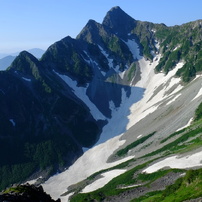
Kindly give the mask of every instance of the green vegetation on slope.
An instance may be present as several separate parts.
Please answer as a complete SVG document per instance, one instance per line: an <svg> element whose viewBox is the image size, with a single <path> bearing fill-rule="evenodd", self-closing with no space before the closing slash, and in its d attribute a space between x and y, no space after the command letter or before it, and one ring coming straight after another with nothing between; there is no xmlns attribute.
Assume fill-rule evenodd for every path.
<svg viewBox="0 0 202 202"><path fill-rule="evenodd" d="M26 184L24 185L16 185L6 190L1 194L0 195L0 201L21 202L25 201L34 202L42 201L45 202L58 202L61 200L56 200L56 201L51 199L50 195L46 194L43 189L42 186L37 186Z"/></svg>
<svg viewBox="0 0 202 202"><path fill-rule="evenodd" d="M184 132L185 132L186 128L183 129L173 133L166 138L160 141L162 142L159 143L164 143L165 142L173 137L174 137Z"/></svg>
<svg viewBox="0 0 202 202"><path fill-rule="evenodd" d="M65 165L64 154L73 149L73 145L68 137L62 136L59 138L55 137L50 137L47 139L42 140L43 137L31 143L29 142L22 143L22 140L17 140L16 138L15 146L11 147L9 153L14 156L8 158L8 154L4 154L6 158L5 161L3 158L0 164L0 188L1 190L10 185L17 182L22 182L28 177L35 172L42 170L47 170L47 174L52 174L52 172L56 172L57 169L61 166L61 167ZM13 157L15 157L15 161L13 161ZM1 142L1 147L4 147ZM18 152L15 151L18 149Z"/></svg>
<svg viewBox="0 0 202 202"><path fill-rule="evenodd" d="M128 79L128 81L132 81L133 77L134 78L136 70L136 64L134 63L132 63L132 67L130 69L128 73L128 77L127 75Z"/></svg>
<svg viewBox="0 0 202 202"><path fill-rule="evenodd" d="M109 58L112 55L113 58L115 55L115 59L113 61L114 66L119 65L119 69L120 71L124 71L126 67L126 64L130 65L132 63L133 59L132 53L129 50L127 46L121 39L114 35L112 36L103 36L103 43L104 41L106 48L110 51Z"/></svg>
<svg viewBox="0 0 202 202"><path fill-rule="evenodd" d="M147 163L145 164L144 164L137 166L134 168L115 178L108 183L108 184L101 188L93 192L89 193L80 193L76 195L71 198L71 202L78 202L89 201L93 199L96 199L97 201L101 201L108 196L112 196L116 195L125 191L124 189L117 189L118 186L123 185L125 186L130 185L136 183L136 179L133 178L134 173L141 169L145 167L148 163Z"/></svg>
<svg viewBox="0 0 202 202"><path fill-rule="evenodd" d="M146 22L137 21L137 23L133 30L132 31L137 37L136 39L140 47L141 54L145 56L144 57L150 60L154 59L153 58L153 56L152 52L154 53L157 51L156 44L154 37L154 32L150 30L152 30L157 28L159 29L162 27L167 27L163 25L156 25L152 23Z"/></svg>
<svg viewBox="0 0 202 202"><path fill-rule="evenodd" d="M151 192L147 194L146 195L133 200L131 201L134 202L168 202L172 201L179 202L187 200L194 199L201 197L202 197L202 169L198 169L196 170L189 170L187 171L185 176L176 180L174 184L167 186L165 190L156 192Z"/></svg>
<svg viewBox="0 0 202 202"><path fill-rule="evenodd" d="M133 200L134 202L145 201L151 201L155 202L162 201L175 201L173 200L180 201L200 197L202 196L202 191L198 192L196 190L201 190L202 186L202 169L185 171L185 170L176 169L160 170L156 172L150 174L146 173L140 173L145 168L152 162L157 159L153 159L148 161L129 170L123 174L115 178L103 187L95 191L88 193L78 193L72 197L71 201L89 201L94 200L101 201L110 197L117 196L127 191L133 189L137 189L134 187L126 187L129 186L139 184L140 187L150 187L151 183L165 176L170 172L186 172L186 176L177 180L174 184L170 185L163 191L156 191L147 193L146 195L139 198ZM202 146L202 120L194 122L191 126L174 133L167 137L168 138L163 139L161 143L164 143L170 139L176 137L174 141L169 143L161 148L144 156L145 157L151 157L158 154L164 152L162 157L170 154L182 152L183 153L193 150ZM89 179L95 179L99 172L91 176ZM127 153L128 148L127 146L125 151ZM107 172L109 170L103 170L103 172ZM138 143L134 141L135 145Z"/></svg>
<svg viewBox="0 0 202 202"><path fill-rule="evenodd" d="M127 152L131 149L134 148L140 144L144 143L144 142L155 134L155 132L152 133L146 136L140 138L134 142L128 145L124 148L118 151L117 154L119 157L124 155L128 153Z"/></svg>
<svg viewBox="0 0 202 202"><path fill-rule="evenodd" d="M199 21L188 23L181 26L167 27L161 27L156 31L155 35L160 42L160 46L163 56L160 60L159 64L156 67L156 72L163 71L167 73L174 68L176 64L180 61L184 61L183 67L177 71L176 76L181 77L184 82L188 82L195 77L196 73L202 71L202 55L201 51L202 47L201 38L202 34L201 33L201 26Z"/></svg>
<svg viewBox="0 0 202 202"><path fill-rule="evenodd" d="M92 68L86 63L79 53L78 47L75 45L75 41L69 37L65 38L49 47L49 48L46 52L41 59L41 63L45 66L49 68L52 67L56 67L57 71L59 71L64 74L67 73L73 78L77 80L79 85L83 85L90 81L91 81L93 74Z"/></svg>
<svg viewBox="0 0 202 202"><path fill-rule="evenodd" d="M186 147L186 145L181 143L186 141L191 137L195 136L196 134L197 136L200 131L201 133L201 129L197 129L193 131L192 131L188 133L187 133L179 138L173 142L172 142L157 150L146 155L144 156L147 157L152 156L160 153L161 152L166 152L171 154L180 150Z"/></svg>
<svg viewBox="0 0 202 202"><path fill-rule="evenodd" d="M150 186L151 183L164 176L171 172L177 172L181 173L182 171L183 170L175 169L171 169L158 171L154 173L150 174L143 173L139 173L139 171L148 165L151 162L147 162L147 163L137 166L136 167L117 177L112 180L107 184L103 187L93 192L87 193L81 193L76 195L71 198L71 202L78 202L95 200L100 201L106 199L111 196L115 196L124 192L131 189L135 189L132 187L126 187L132 185L141 184L143 184L138 186Z"/></svg>
<svg viewBox="0 0 202 202"><path fill-rule="evenodd" d="M196 110L195 115L195 116L194 120L197 121L201 119L202 119L202 103L200 103L200 104Z"/></svg>

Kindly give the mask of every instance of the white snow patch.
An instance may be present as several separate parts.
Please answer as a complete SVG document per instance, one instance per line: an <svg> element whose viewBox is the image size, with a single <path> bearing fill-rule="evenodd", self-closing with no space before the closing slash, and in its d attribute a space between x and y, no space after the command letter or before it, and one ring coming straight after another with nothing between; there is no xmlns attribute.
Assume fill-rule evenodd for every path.
<svg viewBox="0 0 202 202"><path fill-rule="evenodd" d="M134 39L132 40L128 40L127 42L123 40L124 42L128 47L132 54L134 59L137 60L135 59L140 59L141 58L140 53L139 47L135 40Z"/></svg>
<svg viewBox="0 0 202 202"><path fill-rule="evenodd" d="M158 51L160 48L160 42L156 40L155 41L155 46L157 49ZM158 54L157 52L156 54Z"/></svg>
<svg viewBox="0 0 202 202"><path fill-rule="evenodd" d="M120 107L116 108L112 102L110 102L110 109L112 109L112 118L110 119L108 119L108 124L103 127L102 133L100 139L97 144L103 143L104 142L110 138L121 134L125 132L128 121L128 117L127 117L130 113L130 106L141 99L143 95L144 89L132 87L131 90L131 94L129 98L128 98L124 89L123 87L122 90L122 95Z"/></svg>
<svg viewBox="0 0 202 202"><path fill-rule="evenodd" d="M82 193L86 193L94 191L104 186L105 185L114 178L118 176L119 175L120 175L126 171L127 170L112 170L108 172L102 174L102 178L99 179L95 181L91 184L85 187L81 192Z"/></svg>
<svg viewBox="0 0 202 202"><path fill-rule="evenodd" d="M177 94L177 95L173 97L174 98L170 100L166 105L168 105L172 103L176 100L177 100L177 98L181 96L181 94Z"/></svg>
<svg viewBox="0 0 202 202"><path fill-rule="evenodd" d="M196 75L194 79L193 78L192 82L197 79L202 77L202 75Z"/></svg>
<svg viewBox="0 0 202 202"><path fill-rule="evenodd" d="M9 120L12 124L15 128L15 126L16 124L14 120L13 119L9 119Z"/></svg>
<svg viewBox="0 0 202 202"><path fill-rule="evenodd" d="M122 71L124 72L120 72L119 75L121 78L122 79L123 79L126 71ZM128 68L129 67L125 68L128 69Z"/></svg>
<svg viewBox="0 0 202 202"><path fill-rule="evenodd" d="M121 188L121 189L125 189L130 188L141 186L141 184L135 184L137 185L133 185L122 187Z"/></svg>
<svg viewBox="0 0 202 202"><path fill-rule="evenodd" d="M65 196L63 196L61 202L68 202L69 201L69 197L73 195L74 193L75 192L71 192L71 193Z"/></svg>
<svg viewBox="0 0 202 202"><path fill-rule="evenodd" d="M25 183L26 184L27 183L31 185L36 183L37 181L38 180L42 178L42 176L41 176L36 179L30 180Z"/></svg>
<svg viewBox="0 0 202 202"><path fill-rule="evenodd" d="M177 64L175 68L166 75L162 73L155 74L154 70L159 61L159 55L157 55L157 60L154 58L153 62L147 61L143 58L139 61L140 68L141 72L141 80L135 85L137 86L146 89L144 95L143 99L142 99L138 102L132 105L130 109L131 111L130 115L128 116L129 122L127 126L127 130L128 129L136 123L148 115L156 110L162 102L170 96L182 89L182 87L179 83L181 79L175 78L174 77L174 76L178 69L182 67L183 63L181 62ZM170 88L178 83L178 86L174 91L169 94L168 93ZM155 94L154 95L155 91L159 86L163 86L161 90ZM168 86L166 84L169 82Z"/></svg>
<svg viewBox="0 0 202 202"><path fill-rule="evenodd" d="M118 110L115 106L114 102L112 101L113 100L109 101L109 109L112 111L117 111Z"/></svg>
<svg viewBox="0 0 202 202"><path fill-rule="evenodd" d="M147 114L147 115L152 113L156 110L158 110L156 109L160 106L159 105L156 105L152 106L148 108L143 112Z"/></svg>
<svg viewBox="0 0 202 202"><path fill-rule="evenodd" d="M192 100L192 101L196 99L202 95L202 87L201 87L197 94Z"/></svg>
<svg viewBox="0 0 202 202"><path fill-rule="evenodd" d="M134 156L130 156L115 162L109 163L107 163L107 160L110 155L112 155L115 150L125 143L125 140L119 140L121 136L117 136L113 138L102 144L100 144L87 151L70 167L65 171L60 174L56 175L52 177L42 185L45 191L53 197L54 199L61 198L61 201L63 202L67 200L67 196L63 198L59 196L66 192L68 187L69 186L73 184L77 183L85 179L94 173L104 169L106 169L114 166L131 159L135 157Z"/></svg>
<svg viewBox="0 0 202 202"><path fill-rule="evenodd" d="M26 81L31 82L31 79L30 79L23 77L21 78Z"/></svg>
<svg viewBox="0 0 202 202"><path fill-rule="evenodd" d="M102 71L100 71L103 76L105 77L106 76L106 72Z"/></svg>
<svg viewBox="0 0 202 202"><path fill-rule="evenodd" d="M90 60L87 60L83 57L82 57L89 65L91 62L90 58L87 52L85 51L83 51L89 59Z"/></svg>
<svg viewBox="0 0 202 202"><path fill-rule="evenodd" d="M196 167L197 166L202 166L202 151L197 153L196 153L192 155L183 157L175 156L169 157L161 161L150 166L144 170L142 171L148 173L152 173L157 171L165 167L176 168L180 169Z"/></svg>
<svg viewBox="0 0 202 202"><path fill-rule="evenodd" d="M87 52L85 50L84 52L87 56L89 59L90 60L85 60L87 59L83 58L88 64L92 64L94 66L95 65L100 71L103 76L106 76L106 72L102 71L97 62L92 60L89 56Z"/></svg>
<svg viewBox="0 0 202 202"><path fill-rule="evenodd" d="M162 73L155 74L154 70L157 64L159 63L160 55L157 55L153 62L147 61L139 55L139 50L136 42L131 40L127 43L130 48L134 58L141 58L139 62L141 74L141 80L135 85L140 88L132 87L131 90L131 96L128 98L123 87L122 89L122 101L119 107L117 109L112 101L110 103L110 107L112 110L112 118L108 120L108 124L104 126L98 145L87 151L68 169L62 173L52 177L43 184L44 190L56 199L60 197L63 202L68 197L61 197L59 196L67 191L67 187L80 181L85 179L89 176L98 171L112 167L133 158L135 156L130 156L124 159L111 163L107 163L108 157L126 141L118 139L122 136L113 136L123 133L132 126L150 113L156 110L161 103L170 96L173 92L167 95L164 93L179 81L172 79L178 69L182 67L183 63L179 63L175 68L166 75ZM58 75L62 78L67 81L68 85L74 90L75 94L79 92L78 88L82 88L76 86L76 83L66 76L62 75ZM81 94L78 95L79 97L84 96L85 101L86 89L83 89ZM162 89L158 93L154 94L157 87L162 85ZM176 93L183 87L181 86L174 92ZM114 69L118 71L119 65ZM90 108L93 104L89 102ZM98 116L94 111L94 116ZM105 142L104 145L100 143ZM144 97L142 97L144 91Z"/></svg>
<svg viewBox="0 0 202 202"><path fill-rule="evenodd" d="M72 79L65 75L62 75L54 71L56 74L68 84L68 86L72 88L72 90L76 96L80 99L87 105L90 110L93 117L97 120L106 120L106 118L97 108L90 100L86 94L86 91L87 87L77 87L77 82L72 80Z"/></svg>
<svg viewBox="0 0 202 202"><path fill-rule="evenodd" d="M169 94L172 95L179 91L181 88L182 90L182 85L179 85L179 84L181 80L180 78L172 78L170 82L169 81L169 85L165 88L165 92L166 91L170 90L173 86L177 84L178 85L176 89L175 87L175 90L171 92L173 93Z"/></svg>
<svg viewBox="0 0 202 202"><path fill-rule="evenodd" d="M120 66L118 65L116 65L116 67L114 69L116 73L119 73L121 71L119 70Z"/></svg>
<svg viewBox="0 0 202 202"><path fill-rule="evenodd" d="M179 131L191 125L191 121L192 122L194 118L191 118L186 125L176 130Z"/></svg>
<svg viewBox="0 0 202 202"><path fill-rule="evenodd" d="M112 68L113 68L113 59L111 59L109 58L109 54L107 54L107 53L99 44L98 46L100 49L103 55L107 58L109 67Z"/></svg>
<svg viewBox="0 0 202 202"><path fill-rule="evenodd" d="M176 49L180 48L180 45L179 45L175 47L173 51L178 50Z"/></svg>
<svg viewBox="0 0 202 202"><path fill-rule="evenodd" d="M137 139L138 139L142 137L142 134L138 136Z"/></svg>

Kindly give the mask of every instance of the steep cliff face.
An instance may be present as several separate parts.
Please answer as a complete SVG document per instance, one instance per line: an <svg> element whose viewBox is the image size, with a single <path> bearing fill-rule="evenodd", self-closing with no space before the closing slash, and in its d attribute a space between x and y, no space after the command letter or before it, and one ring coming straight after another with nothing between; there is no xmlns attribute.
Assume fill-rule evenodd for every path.
<svg viewBox="0 0 202 202"><path fill-rule="evenodd" d="M53 69L49 70L45 69L42 62L40 62L27 52L22 52L15 60L7 71L1 73L0 77L1 93L1 124L0 128L1 148L1 169L3 173L1 183L1 187L5 187L10 183L24 179L35 172L41 171L48 168L49 174L70 165L83 153L82 148L93 146L99 138L101 126L92 116L88 108L79 98L75 96L70 87L63 83L53 71ZM22 167L24 167L24 172L19 173Z"/></svg>

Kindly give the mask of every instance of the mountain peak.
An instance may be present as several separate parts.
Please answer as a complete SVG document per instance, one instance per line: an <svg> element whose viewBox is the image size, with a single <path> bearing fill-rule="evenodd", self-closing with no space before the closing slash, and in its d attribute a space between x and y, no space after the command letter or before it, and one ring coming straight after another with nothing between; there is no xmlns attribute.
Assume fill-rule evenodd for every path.
<svg viewBox="0 0 202 202"><path fill-rule="evenodd" d="M118 10L122 12L125 12L118 6L114 6L116 7L113 7L109 10L112 12L116 10L117 11Z"/></svg>
<svg viewBox="0 0 202 202"><path fill-rule="evenodd" d="M83 39L91 43L92 41L96 41L97 34L98 36L99 34L99 30L102 29L102 25L101 25L94 20L90 19L82 30L78 35L76 38L77 39Z"/></svg>
<svg viewBox="0 0 202 202"><path fill-rule="evenodd" d="M39 62L33 55L26 51L22 51L15 59L12 63L10 67L9 66L10 71L11 69L15 71L19 71L27 74L32 74L32 70L30 69L37 67L35 66L39 66Z"/></svg>
<svg viewBox="0 0 202 202"><path fill-rule="evenodd" d="M104 19L102 24L105 26L112 28L115 32L119 33L123 33L122 34L127 32L133 28L134 28L136 21L130 16L126 13L118 6L111 8L107 13Z"/></svg>

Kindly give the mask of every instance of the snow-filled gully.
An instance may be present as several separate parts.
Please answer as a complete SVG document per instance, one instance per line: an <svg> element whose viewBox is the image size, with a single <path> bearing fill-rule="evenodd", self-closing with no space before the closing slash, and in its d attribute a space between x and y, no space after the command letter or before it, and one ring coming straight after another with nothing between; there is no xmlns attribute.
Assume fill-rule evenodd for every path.
<svg viewBox="0 0 202 202"><path fill-rule="evenodd" d="M67 202L70 195L64 196L60 196L67 191L67 189L70 185L75 184L85 179L94 173L104 169L112 167L135 157L136 156L129 156L116 162L110 163L106 162L111 154L112 155L115 150L125 143L125 140L120 140L123 132L123 128L127 130L149 114L155 111L161 103L167 101L167 105L179 98L180 94L176 94L182 89L179 78L174 78L176 71L183 66L182 62L178 63L175 68L166 75L162 73L156 74L154 71L155 67L158 63L161 56L157 55L152 62L146 60L140 56L138 47L135 41L129 40L131 41L126 42L133 55L134 59L138 58L139 65L141 73L141 80L134 86L145 89L143 98L134 104L135 94L133 91L136 88L132 88L131 96L127 97L122 91L122 102L119 108L113 108L113 103L111 103L112 114L112 118L103 129L103 133L101 135L101 139L107 142L97 145L91 149L87 150L74 164L65 171L52 177L43 184L43 189L55 199L60 198L62 202ZM85 102L90 109L95 119L105 119L105 117L95 108L86 95L86 89L82 89L78 90L75 83L63 75L57 73L74 91L75 95L78 91L80 93L76 96L82 96ZM125 172L127 170L113 170L102 174L102 177L86 187L81 191L84 193L95 190L103 186L112 179L118 175ZM145 172L151 172L158 168L160 168L162 164L158 163L146 169ZM127 122L122 122L120 117L125 113L127 116ZM169 94L169 90L175 85L177 86L173 92ZM157 92L154 91L160 86L163 88ZM172 160L177 163L177 157L172 157ZM103 54L108 57L105 51L100 47ZM199 165L198 161L193 165ZM195 156L189 158L194 160ZM111 65L111 61L109 60L109 65ZM119 134L119 136L113 136Z"/></svg>
<svg viewBox="0 0 202 202"><path fill-rule="evenodd" d="M61 198L62 201L67 201L69 196L60 197L60 195L66 192L68 187L73 184L77 183L85 179L89 176L98 171L112 167L128 160L135 157L133 156L129 156L121 160L111 163L107 163L108 157L118 148L125 142L124 140L120 141L120 136L118 136L113 138L102 144L98 145L91 149L85 152L82 157L81 157L69 168L65 171L59 174L52 177L47 181L43 185L44 190L51 195L54 199ZM113 172L103 174L105 179L96 182L92 185L83 190L83 192L90 190L96 189L103 186L110 180L121 173L125 172L125 170L117 170L113 176L109 175Z"/></svg>

